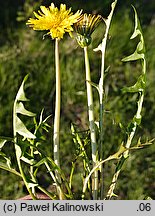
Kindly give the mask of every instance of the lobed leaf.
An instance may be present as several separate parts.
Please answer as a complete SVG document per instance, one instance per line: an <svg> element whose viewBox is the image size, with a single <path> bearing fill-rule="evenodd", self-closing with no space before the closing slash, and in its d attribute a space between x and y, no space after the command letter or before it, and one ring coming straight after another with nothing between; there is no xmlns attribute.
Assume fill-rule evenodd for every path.
<svg viewBox="0 0 155 216"><path fill-rule="evenodd" d="M20 159L26 163L32 165L34 165L35 161L34 159L28 159L28 158L24 156L23 155Z"/></svg>
<svg viewBox="0 0 155 216"><path fill-rule="evenodd" d="M16 106L16 113L21 113L19 114L25 115L30 117L34 117L36 114L29 111L25 109L25 108L22 102L20 102L18 103L17 101Z"/></svg>
<svg viewBox="0 0 155 216"><path fill-rule="evenodd" d="M144 56L145 51L145 47L143 35L140 24L136 10L134 6L132 6L134 10L135 16L135 26L134 31L130 39L133 39L137 37L138 36L140 36L140 40L138 44L137 45L136 49L134 53L122 59L122 61L132 61L141 59L145 59L145 54Z"/></svg>
<svg viewBox="0 0 155 216"><path fill-rule="evenodd" d="M25 138L29 138L34 139L37 137L29 131L21 120L16 116L15 118L16 124L16 128L15 129L17 133L21 135Z"/></svg>
<svg viewBox="0 0 155 216"><path fill-rule="evenodd" d="M123 93L129 92L132 93L140 92L144 90L146 86L146 80L144 79L146 79L144 74L143 74L141 75L140 75L136 83L132 86L128 87L124 87L122 90Z"/></svg>
<svg viewBox="0 0 155 216"><path fill-rule="evenodd" d="M16 96L16 100L19 101L28 101L28 100L25 95L24 89L24 85L27 79L28 79L28 75L26 75L20 87Z"/></svg>

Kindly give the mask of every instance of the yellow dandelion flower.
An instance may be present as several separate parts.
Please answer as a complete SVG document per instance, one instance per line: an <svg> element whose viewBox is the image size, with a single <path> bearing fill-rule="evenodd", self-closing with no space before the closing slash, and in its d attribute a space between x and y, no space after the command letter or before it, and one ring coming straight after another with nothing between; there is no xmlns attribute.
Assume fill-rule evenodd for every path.
<svg viewBox="0 0 155 216"><path fill-rule="evenodd" d="M77 40L80 46L82 47L89 46L89 43L90 45L92 38L91 40L91 36L94 31L99 24L102 20L102 16L100 15L96 15L88 14L84 13L86 14L81 15L80 19L74 24L74 29L77 34Z"/></svg>
<svg viewBox="0 0 155 216"><path fill-rule="evenodd" d="M35 15L36 19L30 18L26 24L33 28L35 30L48 30L50 31L46 34L50 34L53 39L58 38L56 39L61 39L65 33L66 32L71 33L73 30L72 25L77 22L80 17L82 11L80 11L78 10L74 15L71 11L71 9L70 7L67 11L65 3L60 5L60 10L56 7L55 7L54 3L51 3L51 7L50 5L48 9L44 6L40 6L40 10L38 10L38 13L34 12L34 17Z"/></svg>

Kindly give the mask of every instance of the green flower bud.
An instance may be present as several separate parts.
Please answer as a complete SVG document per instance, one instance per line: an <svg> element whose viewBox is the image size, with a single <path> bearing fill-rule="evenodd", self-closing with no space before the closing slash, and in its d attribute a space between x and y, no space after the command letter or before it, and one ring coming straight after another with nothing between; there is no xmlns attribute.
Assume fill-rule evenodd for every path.
<svg viewBox="0 0 155 216"><path fill-rule="evenodd" d="M79 34L76 38L77 41L79 45L83 48L90 45L92 40L92 38L90 37L86 37L82 35Z"/></svg>

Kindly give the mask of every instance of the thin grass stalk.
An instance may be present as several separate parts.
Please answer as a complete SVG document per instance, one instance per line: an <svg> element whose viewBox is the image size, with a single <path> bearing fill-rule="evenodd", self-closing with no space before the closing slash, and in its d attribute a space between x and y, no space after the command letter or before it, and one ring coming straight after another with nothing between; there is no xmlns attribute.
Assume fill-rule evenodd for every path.
<svg viewBox="0 0 155 216"><path fill-rule="evenodd" d="M59 52L59 39L55 39L55 58L56 76L56 91L55 108L54 126L53 142L54 144L54 161L56 165L60 167L60 155L59 150L60 146L59 142L60 132L60 114L61 96L61 86L60 73L60 69ZM57 186L57 190L59 197L60 200L63 199L62 191L61 191L59 186ZM59 171L55 171L55 174L58 181L61 185L61 178L59 173L57 172Z"/></svg>
<svg viewBox="0 0 155 216"><path fill-rule="evenodd" d="M85 45L84 49L85 63L86 74L86 78L87 96L88 109L89 123L90 131L91 141L92 155L93 167L95 167L97 163L98 159L97 158L97 151L96 134L95 129L94 114L93 99L92 86L90 82L91 82L90 69L88 53L88 49ZM92 178L92 185L93 199L95 199L96 200L98 196L98 170L96 170Z"/></svg>

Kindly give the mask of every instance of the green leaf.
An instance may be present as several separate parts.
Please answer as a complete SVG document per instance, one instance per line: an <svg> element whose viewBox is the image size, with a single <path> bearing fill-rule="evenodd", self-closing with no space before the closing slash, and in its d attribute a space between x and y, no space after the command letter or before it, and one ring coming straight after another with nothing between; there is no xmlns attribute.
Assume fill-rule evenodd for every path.
<svg viewBox="0 0 155 216"><path fill-rule="evenodd" d="M87 80L85 81L87 82L94 87L99 91L99 85L91 81Z"/></svg>
<svg viewBox="0 0 155 216"><path fill-rule="evenodd" d="M26 153L26 149L22 149L22 155L20 159L26 163L32 165L34 165L36 162L33 156L31 156L27 151Z"/></svg>
<svg viewBox="0 0 155 216"><path fill-rule="evenodd" d="M145 54L144 56L145 51L145 47L143 35L140 24L136 10L134 6L132 6L134 10L135 16L135 26L134 31L130 39L133 39L137 37L138 35L140 38L140 40L138 44L137 45L135 52L127 57L126 57L121 60L125 62L128 61L132 61L140 59L145 59Z"/></svg>
<svg viewBox="0 0 155 216"><path fill-rule="evenodd" d="M16 132L23 136L25 138L29 138L34 139L37 137L29 131L21 120L16 116L15 118L16 122L16 129L15 127Z"/></svg>
<svg viewBox="0 0 155 216"><path fill-rule="evenodd" d="M28 158L24 156L23 155L20 159L26 163L31 164L29 165L34 165L35 161L34 159L28 159Z"/></svg>
<svg viewBox="0 0 155 216"><path fill-rule="evenodd" d="M2 169L10 172L21 177L21 174L14 169L9 167L4 163L0 162L0 168Z"/></svg>
<svg viewBox="0 0 155 216"><path fill-rule="evenodd" d="M134 53L129 56L122 59L123 62L132 61L134 61L140 59L144 59L144 54L142 53L143 54L139 54L137 51L137 49Z"/></svg>
<svg viewBox="0 0 155 216"><path fill-rule="evenodd" d="M139 19L137 13L137 12L134 6L132 4L133 10L134 8L135 18L135 26L134 31L131 37L131 39L132 39L136 38L139 34L142 35L142 31Z"/></svg>
<svg viewBox="0 0 155 216"><path fill-rule="evenodd" d="M47 160L48 159L44 158L42 159L33 166L38 167L45 163Z"/></svg>
<svg viewBox="0 0 155 216"><path fill-rule="evenodd" d="M143 74L141 75L140 75L137 81L133 86L129 87L124 87L122 90L123 93L129 92L132 93L140 92L144 90L146 86L145 75Z"/></svg>
<svg viewBox="0 0 155 216"><path fill-rule="evenodd" d="M22 83L16 96L16 100L19 101L28 101L28 100L25 95L24 89L24 85L27 79L28 79L28 75L27 74L24 78L23 82Z"/></svg>
<svg viewBox="0 0 155 216"><path fill-rule="evenodd" d="M20 102L18 103L17 101L16 106L16 113L20 113L20 114L32 117L34 117L36 114L33 113L25 109L25 108L22 102Z"/></svg>
<svg viewBox="0 0 155 216"><path fill-rule="evenodd" d="M12 138L8 137L0 136L0 151L2 149L6 142L9 142L7 141L13 142L15 140Z"/></svg>
<svg viewBox="0 0 155 216"><path fill-rule="evenodd" d="M8 167L10 168L11 166L11 162L10 158L7 158L6 154L1 151L0 152L0 156L4 158Z"/></svg>
<svg viewBox="0 0 155 216"><path fill-rule="evenodd" d="M21 156L22 155L22 151L20 146L16 144L15 145L16 155L19 160Z"/></svg>
<svg viewBox="0 0 155 216"><path fill-rule="evenodd" d="M43 116L44 108L43 108L40 115L40 116L39 124L40 126L43 121Z"/></svg>
<svg viewBox="0 0 155 216"><path fill-rule="evenodd" d="M7 141L8 140L2 139L0 137L0 150L1 150Z"/></svg>
<svg viewBox="0 0 155 216"><path fill-rule="evenodd" d="M0 152L0 157L1 155L4 159L6 155L6 154L1 151Z"/></svg>
<svg viewBox="0 0 155 216"><path fill-rule="evenodd" d="M153 200L151 197L147 196L146 197L145 195L144 200Z"/></svg>
<svg viewBox="0 0 155 216"><path fill-rule="evenodd" d="M142 124L141 123L141 118L142 117L138 118L136 116L133 118L133 122L134 122L138 125Z"/></svg>
<svg viewBox="0 0 155 216"><path fill-rule="evenodd" d="M6 163L9 168L11 168L11 162L10 158L5 157Z"/></svg>

